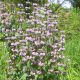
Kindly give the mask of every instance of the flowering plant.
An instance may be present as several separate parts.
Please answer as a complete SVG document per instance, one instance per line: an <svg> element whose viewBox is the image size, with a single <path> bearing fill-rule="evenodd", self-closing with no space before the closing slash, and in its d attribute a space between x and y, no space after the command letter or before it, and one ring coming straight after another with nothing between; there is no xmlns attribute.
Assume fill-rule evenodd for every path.
<svg viewBox="0 0 80 80"><path fill-rule="evenodd" d="M2 15L2 17L5 16L5 20L3 21L2 19L2 25L3 23L5 27L2 29L2 33L3 31L5 35L5 40L6 40L9 47L9 50L10 54L8 62L9 62L9 65L7 73L8 77L14 80L22 79L22 77L21 76L25 74L26 78L25 80L59 80L59 76L64 74L66 65L65 66L64 59L65 58L64 55L61 53L66 49L64 48L65 38L64 31L62 31L58 30L58 20L57 22L58 15L52 13L52 11L49 7L49 4L46 4L42 7L35 3L32 4L33 8L33 12L32 13L28 13L22 12L24 10L22 9L23 5L22 4L18 4L18 8L19 6L21 10L18 12L17 13L19 16L18 21L17 19L18 24L19 24L17 28L15 27L13 27L9 28L10 24L11 26L11 21L8 17L7 22L6 19L9 15L10 14ZM22 25L25 21L28 23L26 25L28 26L25 30ZM28 19L24 19L24 16L21 16L24 14L28 14L29 18ZM30 7L25 7L25 9L30 9ZM26 4L31 4L30 2L26 2Z"/></svg>

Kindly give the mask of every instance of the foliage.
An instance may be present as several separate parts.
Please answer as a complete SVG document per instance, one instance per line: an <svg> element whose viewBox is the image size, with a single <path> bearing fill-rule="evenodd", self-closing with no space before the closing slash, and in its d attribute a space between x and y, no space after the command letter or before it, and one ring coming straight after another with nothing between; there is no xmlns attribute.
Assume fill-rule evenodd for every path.
<svg viewBox="0 0 80 80"><path fill-rule="evenodd" d="M27 0L2 0L5 2L11 2L12 4L12 2L16 4L21 3L25 4L26 1L29 1ZM49 1L47 0L28 0L33 3L37 3L42 5L43 4L47 3Z"/></svg>
<svg viewBox="0 0 80 80"><path fill-rule="evenodd" d="M60 21L59 22L59 26L60 24L61 28L65 30L66 32L67 39L69 39L71 36L79 34L80 27L79 29L80 21L79 23L80 19L79 14L80 14L80 10L75 8L74 8L70 10L69 10L66 12L67 11L63 12L63 10L60 12L61 16L59 19ZM63 24L63 22L64 22L64 23Z"/></svg>
<svg viewBox="0 0 80 80"><path fill-rule="evenodd" d="M79 76L80 72L80 66L79 68L80 59L80 34L78 33L77 35L73 35L69 38L71 39L66 40L66 45L65 46L66 50L65 51L65 55L69 57L70 59L69 60L69 64L70 64L68 68L68 75L67 76L68 80L79 80L80 78L80 74Z"/></svg>
<svg viewBox="0 0 80 80"><path fill-rule="evenodd" d="M62 31L58 30L58 23L57 19L58 17L57 15L52 13L52 11L49 6L49 4L45 4L44 7L42 7L38 4L34 3L32 4L33 8L33 9L32 13L26 13L24 10L23 4L18 4L18 11L16 11L15 5L12 4L10 5L15 7L10 8L13 9L9 11L4 3L2 3L1 6L2 7L1 10L0 15L1 13L1 31L5 42L7 47L6 47L9 53L8 54L8 59L6 62L7 66L6 73L7 79L19 80L20 79L24 80L29 79L27 80L32 79L36 80L39 79L46 80L51 79L49 80L56 79L62 79L66 78L64 77L66 69L65 70L66 65L65 62L66 64L65 58L62 52L66 49L64 47L65 39L64 31ZM29 18L27 20L26 15L27 14L29 14ZM29 5L28 7L25 7L25 9L30 9ZM26 2L26 4L30 4L30 2ZM2 78L3 80L3 77Z"/></svg>
<svg viewBox="0 0 80 80"><path fill-rule="evenodd" d="M78 8L80 8L80 0L68 0L72 3L73 7Z"/></svg>
<svg viewBox="0 0 80 80"><path fill-rule="evenodd" d="M67 63L68 67L69 68L65 67L67 75L67 77L66 75L64 79L64 77L61 73L61 75L56 75L46 74L44 77L40 75L35 75L35 80L40 77L41 78L43 78L43 80L48 80L46 79L50 80L50 78L54 77L58 80L79 80L80 78L80 66L79 68L80 62L80 26L79 28L80 24L80 19L79 14L80 16L80 10L75 8L73 8L70 10L62 9L64 8L60 7L55 13L55 8L54 6L59 6L55 4L52 4L50 8L52 9L55 14L56 13L58 14L54 16L60 17L58 19L59 23L57 26L58 30L65 30L66 40L65 46L66 50L63 52L66 57L66 58L64 58L65 60L68 56L69 60L67 61L64 60L64 63L68 62ZM20 34L20 31L23 31L23 34L27 32L24 30L30 30L28 29L32 30L33 27L32 26L33 22L32 24L29 22L27 25L26 22L25 22L30 20L26 19L26 15L25 14L21 14L19 10L24 11L23 8L19 8L19 5L16 9L14 6L14 9L9 6L11 5L11 6L13 5L9 4L6 3L7 6L5 10L5 13L11 13L9 14L10 15L4 14L8 16L6 17L5 19L4 17L5 21L6 22L8 22L12 24L10 25L6 23L5 23L4 25L3 21L0 21L0 75L0 80L10 80L8 79L12 80L13 76L14 75L11 75L11 73L9 73L10 66L11 64L10 62L13 56L12 55L12 54L16 54L11 51L11 49L14 47L10 45L12 43L8 44L9 42L10 41L6 41L5 39L9 39L10 37L15 38L13 37L12 37L12 33L14 37L16 34L16 36ZM21 61L22 59L20 60L20 57L16 57L16 58L14 62L17 65L14 65L14 67L16 66L17 68L18 69L14 68L12 69L16 69L16 70L10 71L11 72L14 72L12 73L16 75L15 76L14 77L18 80L26 80L26 76L28 79L28 74L27 76L26 72L21 73L21 70L19 69L23 68L19 66L21 66L21 63L18 61ZM4 30L5 26L7 28L7 26L6 25L10 26L9 30L10 29L11 29L15 32L10 33L8 29L6 29L6 31L4 31L5 29ZM0 8L0 12L2 8L3 12L5 7L6 6L2 7L1 6L3 6L3 3L2 5L1 3ZM44 50L44 52L46 48L49 51L51 51L51 47L49 46L47 46ZM60 38L60 34L54 34L56 35L55 40L57 40L56 36L57 37ZM40 11L41 15L44 14L45 11L41 10ZM44 70L47 71L48 67L49 66L45 66ZM29 68L29 67L31 64L30 65L29 60L27 64L28 68ZM19 29L17 28L21 27L24 29ZM32 20L31 18L34 16L30 16L30 19ZM41 24L37 24L39 28L40 25ZM7 33L10 35L5 35L5 33ZM52 40L50 39L50 35L48 39L48 40ZM59 67L60 70L64 70L63 69ZM21 48L17 46L17 50L19 48ZM24 72L26 68L24 66ZM10 42L14 43L13 40ZM1 20L2 15L1 15L0 20ZM42 21L43 21L46 19L42 19ZM32 68L34 68L39 66L36 66ZM29 36L34 35L29 33L31 35ZM57 18L55 19L53 20L57 20ZM42 18L39 18L37 19L41 19ZM11 36L8 38L6 37ZM21 38L24 39L22 36ZM38 30L34 31L37 32L37 31ZM49 54L48 57L50 57ZM20 74L18 73L19 71L20 73ZM17 13L15 14L12 13ZM40 16L39 14L38 17ZM7 18L8 18L8 20L6 19ZM3 39L1 39L2 38L3 36ZM33 69L32 71L34 72ZM16 74L15 73L15 71L16 71ZM25 20L25 21L24 21L24 18ZM15 31L16 29L16 33ZM19 39L20 40L20 36ZM30 40L32 40L31 38ZM53 80L52 78L51 80ZM11 10L12 9L14 10ZM20 21L22 22L19 22ZM31 47L31 44L30 45ZM1 12L0 13L1 14Z"/></svg>
<svg viewBox="0 0 80 80"><path fill-rule="evenodd" d="M80 74L79 59L80 59L79 55L80 51L80 44L79 46L80 42L80 15L79 17L80 13L80 9L78 8L71 8L73 9L68 10L70 9L66 10L68 9L60 9L57 11L56 11L59 16L59 29L61 29L65 30L66 40L65 48L66 48L65 52L64 52L66 56L70 58L69 60L69 64L70 64L68 68L68 72L67 76L68 80L79 80L80 78L79 74Z"/></svg>
<svg viewBox="0 0 80 80"><path fill-rule="evenodd" d="M67 11L65 10L61 10L57 13L60 14L59 22L59 26L61 26L60 29L64 29L66 34L66 42L65 47L66 49L64 53L66 53L64 54L70 58L69 61L70 63L68 64L70 64L68 68L68 75L67 76L68 80L79 80L80 78L79 74L80 74L79 59L80 59L79 55L80 51L80 44L79 46L80 42L80 21L79 23L80 19L80 15L79 17L80 13L80 9L76 8L78 9L74 8L73 8Z"/></svg>

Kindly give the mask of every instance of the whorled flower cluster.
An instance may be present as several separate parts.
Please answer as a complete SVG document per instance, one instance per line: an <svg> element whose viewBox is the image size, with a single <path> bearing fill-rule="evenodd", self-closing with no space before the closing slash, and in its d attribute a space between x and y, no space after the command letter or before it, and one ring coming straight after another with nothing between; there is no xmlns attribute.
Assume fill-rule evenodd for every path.
<svg viewBox="0 0 80 80"><path fill-rule="evenodd" d="M49 4L46 4L42 7L35 3L32 4L33 8L33 11L30 16L29 14L29 19L26 20L28 27L28 28L24 30L21 26L21 24L19 28L15 29L11 29L10 34L10 36L6 37L5 40L7 40L8 45L10 49L10 58L8 62L9 62L9 66L8 75L13 76L11 77L15 80L17 80L17 77L20 77L22 73L23 75L25 72L26 76L26 79L29 80L36 80L36 75L37 77L37 79L46 80L51 80L56 78L55 76L62 74L64 74L64 68L66 65L64 63L64 58L65 58L63 54L61 53L66 49L64 48L65 38L64 31L62 31L58 30L58 26L57 15L52 13L52 11L49 7ZM19 4L18 5L20 8L24 6ZM22 22L25 20L21 20L21 18L19 22L23 23ZM26 2L26 4L30 4L30 2ZM30 7L24 7L27 9L29 8L30 10Z"/></svg>
<svg viewBox="0 0 80 80"><path fill-rule="evenodd" d="M10 18L9 20L10 14L6 11L6 7L4 3L1 3L0 8L0 23L5 27L2 27L2 31L6 29L8 29L11 24Z"/></svg>

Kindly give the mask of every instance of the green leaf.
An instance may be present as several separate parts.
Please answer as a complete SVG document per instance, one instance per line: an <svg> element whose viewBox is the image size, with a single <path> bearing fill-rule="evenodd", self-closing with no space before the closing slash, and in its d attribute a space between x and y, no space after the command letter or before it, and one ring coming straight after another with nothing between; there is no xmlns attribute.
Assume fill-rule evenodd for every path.
<svg viewBox="0 0 80 80"><path fill-rule="evenodd" d="M27 74L25 72L25 75L24 73L20 79L21 80L26 80Z"/></svg>

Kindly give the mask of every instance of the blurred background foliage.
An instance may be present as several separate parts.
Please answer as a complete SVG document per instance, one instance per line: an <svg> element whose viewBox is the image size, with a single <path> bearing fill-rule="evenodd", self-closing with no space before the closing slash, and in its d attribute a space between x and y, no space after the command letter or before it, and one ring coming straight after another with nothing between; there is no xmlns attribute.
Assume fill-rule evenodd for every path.
<svg viewBox="0 0 80 80"><path fill-rule="evenodd" d="M25 4L26 1L29 1L33 3L37 3L42 5L43 4L47 3L49 1L47 0L1 0L7 2L12 2L16 4L21 3Z"/></svg>
<svg viewBox="0 0 80 80"><path fill-rule="evenodd" d="M73 7L78 8L80 8L80 0L69 0L73 6Z"/></svg>

